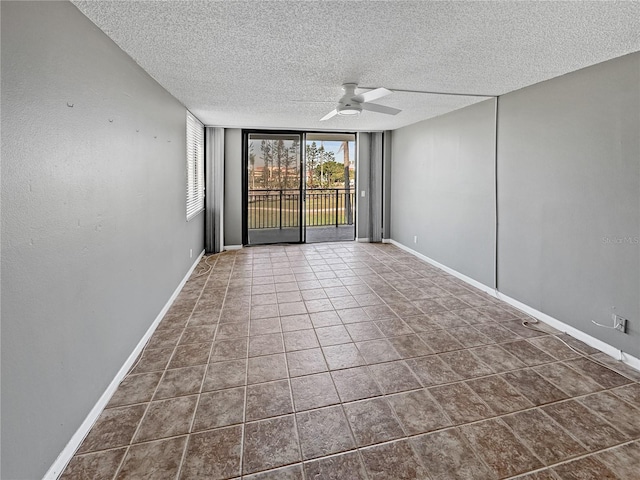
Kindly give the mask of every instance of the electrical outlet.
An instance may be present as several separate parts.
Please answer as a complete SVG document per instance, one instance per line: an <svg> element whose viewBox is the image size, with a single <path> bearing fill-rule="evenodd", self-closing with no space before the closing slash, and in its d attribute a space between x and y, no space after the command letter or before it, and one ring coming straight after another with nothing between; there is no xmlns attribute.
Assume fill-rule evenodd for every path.
<svg viewBox="0 0 640 480"><path fill-rule="evenodd" d="M192 258L193 254L193 252L191 248L190 250L190 258Z"/></svg>
<svg viewBox="0 0 640 480"><path fill-rule="evenodd" d="M414 236L414 240L413 238L414 243L417 243L417 236Z"/></svg>
<svg viewBox="0 0 640 480"><path fill-rule="evenodd" d="M614 326L615 329L621 331L621 332L626 334L627 332L627 326L628 320L615 314L613 314Z"/></svg>

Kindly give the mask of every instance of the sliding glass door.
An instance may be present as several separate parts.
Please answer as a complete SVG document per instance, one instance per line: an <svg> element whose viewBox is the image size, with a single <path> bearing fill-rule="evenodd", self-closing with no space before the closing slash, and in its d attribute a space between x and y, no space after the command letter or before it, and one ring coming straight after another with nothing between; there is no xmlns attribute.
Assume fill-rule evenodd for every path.
<svg viewBox="0 0 640 480"><path fill-rule="evenodd" d="M250 245L303 242L303 216L304 206L302 164L302 151L303 139L300 133L257 133L245 132L244 138L245 180L244 210L245 234L244 243Z"/></svg>
<svg viewBox="0 0 640 480"><path fill-rule="evenodd" d="M243 137L244 178L243 213L243 245L261 245L266 244L341 241L354 240L355 234L356 175L355 168L355 133L273 132L245 131Z"/></svg>

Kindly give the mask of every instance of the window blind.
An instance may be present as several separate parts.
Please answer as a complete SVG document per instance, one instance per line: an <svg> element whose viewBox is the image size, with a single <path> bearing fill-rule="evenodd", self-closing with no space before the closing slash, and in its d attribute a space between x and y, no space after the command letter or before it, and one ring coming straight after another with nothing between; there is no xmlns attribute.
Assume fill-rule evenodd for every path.
<svg viewBox="0 0 640 480"><path fill-rule="evenodd" d="M187 221L204 209L204 126L189 112L187 112L186 123L187 177L186 208Z"/></svg>

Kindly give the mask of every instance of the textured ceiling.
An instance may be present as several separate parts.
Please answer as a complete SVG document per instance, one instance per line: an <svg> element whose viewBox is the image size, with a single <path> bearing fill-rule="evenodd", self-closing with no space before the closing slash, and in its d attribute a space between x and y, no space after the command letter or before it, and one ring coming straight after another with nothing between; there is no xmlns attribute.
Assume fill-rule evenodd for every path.
<svg viewBox="0 0 640 480"><path fill-rule="evenodd" d="M376 102L404 110L394 117L365 111L357 118L336 117L325 122L317 121L336 106L342 83L353 82L368 87L480 95L499 95L640 49L640 1L559 2L291 1L111 1L90 0L72 2L153 77L207 125L334 130L374 130L393 129L469 105L486 98L398 92Z"/></svg>

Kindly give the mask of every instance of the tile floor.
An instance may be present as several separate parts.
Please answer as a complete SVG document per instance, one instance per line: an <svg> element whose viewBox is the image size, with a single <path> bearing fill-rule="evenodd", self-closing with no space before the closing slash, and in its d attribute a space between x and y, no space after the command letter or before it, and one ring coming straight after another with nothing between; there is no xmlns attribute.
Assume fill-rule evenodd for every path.
<svg viewBox="0 0 640 480"><path fill-rule="evenodd" d="M523 314L391 245L344 243L250 248L204 258L157 329L135 367L121 385L64 472L63 479L338 479L342 480L413 479L640 479L640 374L571 338L562 337L585 355L579 355L552 335L522 327Z"/></svg>

